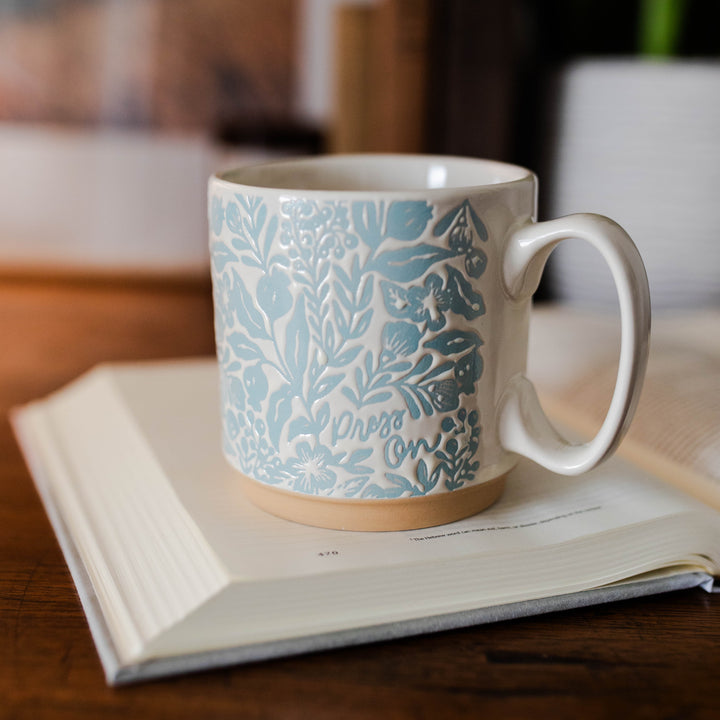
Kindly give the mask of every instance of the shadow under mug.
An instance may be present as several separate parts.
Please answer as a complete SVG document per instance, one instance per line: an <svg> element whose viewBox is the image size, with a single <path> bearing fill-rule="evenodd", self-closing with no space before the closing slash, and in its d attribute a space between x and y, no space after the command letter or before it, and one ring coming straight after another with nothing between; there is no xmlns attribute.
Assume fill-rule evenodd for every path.
<svg viewBox="0 0 720 720"><path fill-rule="evenodd" d="M507 474L523 455L555 472L574 475L590 470L614 452L634 413L647 361L650 309L647 279L641 259L630 237L614 222L599 215L581 214L535 223L537 180L527 169L492 161L434 156L356 155L307 158L247 167L216 175L209 181L209 222L217 349L220 371L224 454L237 471L250 500L273 514L308 524L354 530L402 530L446 523L478 512L500 497ZM598 248L612 271L620 301L622 336L617 383L607 416L597 435L588 443L573 445L562 438L547 419L525 371L531 298L552 248L566 238L582 238Z"/></svg>

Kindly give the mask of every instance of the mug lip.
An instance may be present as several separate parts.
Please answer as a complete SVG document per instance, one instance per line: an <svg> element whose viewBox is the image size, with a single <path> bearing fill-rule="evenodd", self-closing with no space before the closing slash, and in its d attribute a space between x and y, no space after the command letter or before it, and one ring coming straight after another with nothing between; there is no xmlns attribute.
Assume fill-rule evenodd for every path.
<svg viewBox="0 0 720 720"><path fill-rule="evenodd" d="M237 191L243 189L258 193L282 196L325 197L329 195L341 198L431 196L435 197L469 193L476 194L494 192L537 180L534 172L520 165L495 160L457 155L399 153L348 153L338 154L326 153L318 155L299 156L253 163L216 172L209 177L209 186L217 185ZM310 166L330 166L345 163L365 163L374 161L415 164L476 165L486 171L493 171L509 176L496 182L454 184L446 186L418 188L408 187L348 189L336 188L302 188L289 183L285 186L279 186L242 181L241 175L263 168L280 168L285 167L289 170ZM232 176L240 176L237 180Z"/></svg>

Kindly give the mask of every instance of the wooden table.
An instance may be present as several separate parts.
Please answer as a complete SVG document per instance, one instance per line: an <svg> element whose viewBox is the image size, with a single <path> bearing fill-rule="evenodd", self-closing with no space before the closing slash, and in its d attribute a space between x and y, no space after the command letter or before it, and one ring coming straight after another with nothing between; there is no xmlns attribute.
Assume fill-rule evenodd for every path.
<svg viewBox="0 0 720 720"><path fill-rule="evenodd" d="M75 589L7 422L7 408L50 392L100 361L197 355L213 353L210 287L203 285L42 281L0 280L0 671L0 718L219 718L441 718L460 717L545 718L720 718L720 598L696 590L474 628L215 671L116 689L107 687Z"/></svg>

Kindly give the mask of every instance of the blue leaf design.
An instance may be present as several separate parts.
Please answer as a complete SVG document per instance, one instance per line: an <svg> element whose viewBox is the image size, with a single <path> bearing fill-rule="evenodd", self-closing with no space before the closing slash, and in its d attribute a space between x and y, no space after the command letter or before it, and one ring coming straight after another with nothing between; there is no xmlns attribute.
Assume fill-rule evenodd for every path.
<svg viewBox="0 0 720 720"><path fill-rule="evenodd" d="M350 337L354 338L358 338L364 334L368 327L370 323L373 313L373 309L368 309L360 318L355 329L351 334Z"/></svg>
<svg viewBox="0 0 720 720"><path fill-rule="evenodd" d="M425 414L429 416L433 415L433 407L431 404L419 388L413 388L415 391L415 395L417 399L422 407Z"/></svg>
<svg viewBox="0 0 720 720"><path fill-rule="evenodd" d="M239 209L236 203L232 201L228 203L226 210L226 222L228 227L232 233L239 234L242 232L242 221Z"/></svg>
<svg viewBox="0 0 720 720"><path fill-rule="evenodd" d="M383 391L365 399L363 404L366 405L375 404L386 401L392 398L392 392L388 391Z"/></svg>
<svg viewBox="0 0 720 720"><path fill-rule="evenodd" d="M325 330L325 347L331 350L335 348L335 334L334 327L331 323L327 323Z"/></svg>
<svg viewBox="0 0 720 720"><path fill-rule="evenodd" d="M470 203L466 199L466 203L469 210L472 222L478 235L482 241L488 241L488 235L487 230L484 224L478 216Z"/></svg>
<svg viewBox="0 0 720 720"><path fill-rule="evenodd" d="M339 374L335 375L329 376L320 381L317 386L310 394L309 399L311 403L327 395L343 380L344 376Z"/></svg>
<svg viewBox="0 0 720 720"><path fill-rule="evenodd" d="M348 311L352 313L354 310L354 304L350 297L349 297L342 284L338 282L334 282L334 287L336 295Z"/></svg>
<svg viewBox="0 0 720 720"><path fill-rule="evenodd" d="M292 400L293 396L290 385L285 385L270 395L266 419L268 426L270 439L273 445L278 448L281 433L283 427L289 418L292 412Z"/></svg>
<svg viewBox="0 0 720 720"><path fill-rule="evenodd" d="M388 208L386 223L386 236L397 239L407 241L417 240L421 236L432 216L432 207L424 201L414 200L416 201L393 201Z"/></svg>
<svg viewBox="0 0 720 720"><path fill-rule="evenodd" d="M351 400L358 409L362 406L360 401L358 397L353 390L347 387L342 387L341 391L347 398Z"/></svg>
<svg viewBox="0 0 720 720"><path fill-rule="evenodd" d="M421 415L421 411L413 397L406 389L401 386L398 386L398 390L399 390L406 403L411 416L414 419L418 419Z"/></svg>
<svg viewBox="0 0 720 720"><path fill-rule="evenodd" d="M485 308L483 298L481 294L476 292L468 280L457 270L449 265L445 265L448 275L447 286L450 296L450 309L454 312L462 315L469 320L474 319L485 313Z"/></svg>
<svg viewBox="0 0 720 720"><path fill-rule="evenodd" d="M373 353L369 351L365 356L365 367L368 378L371 378L373 374ZM356 367L356 375L359 369ZM361 377L361 375L357 377Z"/></svg>
<svg viewBox="0 0 720 720"><path fill-rule="evenodd" d="M222 242L213 242L211 249L212 262L217 272L221 274L228 262L237 261L237 256Z"/></svg>
<svg viewBox="0 0 720 720"><path fill-rule="evenodd" d="M336 300L333 300L333 309L336 321L339 331L344 339L348 339L349 330L346 319L339 304Z"/></svg>
<svg viewBox="0 0 720 720"><path fill-rule="evenodd" d="M258 304L272 322L288 313L292 307L293 301L289 289L290 283L286 273L277 267L273 267L269 273L265 273L259 280L256 293Z"/></svg>
<svg viewBox="0 0 720 720"><path fill-rule="evenodd" d="M238 273L233 270L232 304L239 322L245 327L250 335L255 338L270 339L267 331L265 327L262 314L256 308L251 297Z"/></svg>
<svg viewBox="0 0 720 720"><path fill-rule="evenodd" d="M228 337L228 342L234 353L237 357L246 360L265 360L264 356L258 345L251 340L243 333L234 333Z"/></svg>
<svg viewBox="0 0 720 720"><path fill-rule="evenodd" d="M288 430L288 442L300 436L311 436L314 434L312 425L308 418L304 417L298 417L290 423Z"/></svg>
<svg viewBox="0 0 720 720"><path fill-rule="evenodd" d="M359 285L361 274L358 255L354 255L353 258L351 268L351 275L355 288Z"/></svg>
<svg viewBox="0 0 720 720"><path fill-rule="evenodd" d="M271 266L276 264L287 269L290 267L291 263L290 259L282 255L275 255L269 259L268 266Z"/></svg>
<svg viewBox="0 0 720 720"><path fill-rule="evenodd" d="M302 377L307 367L310 334L305 312L305 296L301 295L287 327L286 334L285 359L293 378L298 382L302 382Z"/></svg>
<svg viewBox="0 0 720 720"><path fill-rule="evenodd" d="M241 262L246 265L255 268L262 269L262 264L253 258L245 256L241 256Z"/></svg>
<svg viewBox="0 0 720 720"><path fill-rule="evenodd" d="M259 236L260 232L264 226L267 215L267 210L265 205L263 204L260 208L257 215L257 219L255 225L257 229L257 236Z"/></svg>
<svg viewBox="0 0 720 720"><path fill-rule="evenodd" d="M453 369L455 365L451 360L446 362L442 363L429 372L423 379L425 381L429 380L442 374L448 371Z"/></svg>
<svg viewBox="0 0 720 720"><path fill-rule="evenodd" d="M362 345L357 345L343 353L328 364L334 367L343 367L348 365L355 359L362 349Z"/></svg>
<svg viewBox="0 0 720 720"><path fill-rule="evenodd" d="M377 256L371 264L371 268L390 279L402 282L409 282L419 278L436 263L456 255L455 251L450 249L422 243L416 246L402 248L384 252Z"/></svg>
<svg viewBox="0 0 720 720"><path fill-rule="evenodd" d="M346 288L352 292L353 290L353 284L350 278L340 265L335 265L334 267L335 273L340 280Z"/></svg>
<svg viewBox="0 0 720 720"><path fill-rule="evenodd" d="M371 301L373 293L373 280L372 276L369 276L366 281L363 289L360 301L358 305L358 310L362 310L366 308Z"/></svg>
<svg viewBox="0 0 720 720"><path fill-rule="evenodd" d="M409 299L407 290L402 286L383 279L380 283L385 307L388 312L394 317L403 319L410 317L412 310L412 306Z"/></svg>
<svg viewBox="0 0 720 720"><path fill-rule="evenodd" d="M352 465L362 461L368 458L372 454L373 450L370 448L364 448L362 449L354 450L351 454L346 464Z"/></svg>
<svg viewBox="0 0 720 720"><path fill-rule="evenodd" d="M386 371L395 373L402 372L411 368L413 363L406 361L397 362L385 367Z"/></svg>
<svg viewBox="0 0 720 720"><path fill-rule="evenodd" d="M420 459L417 466L416 474L418 480L422 486L425 493L426 493L433 488L435 483L431 483L426 462L422 459Z"/></svg>
<svg viewBox="0 0 720 720"><path fill-rule="evenodd" d="M419 375L426 371L432 363L432 355L426 354L420 359L415 367L406 377L408 378Z"/></svg>
<svg viewBox="0 0 720 720"><path fill-rule="evenodd" d="M355 231L360 237L370 248L375 249L379 246L383 239L381 226L384 203L380 203L380 213L373 202L352 202L352 214Z"/></svg>
<svg viewBox="0 0 720 720"><path fill-rule="evenodd" d="M248 251L252 251L252 247L245 237L237 236L232 238L231 242L233 246L236 249L241 252Z"/></svg>
<svg viewBox="0 0 720 720"><path fill-rule="evenodd" d="M448 355L461 352L471 347L477 347L483 344L481 338L473 331L449 330L439 334L434 338L424 343L424 346L430 348L437 350L443 354Z"/></svg>
<svg viewBox="0 0 720 720"><path fill-rule="evenodd" d="M374 467L358 464L372 455L373 450L369 448L354 450L344 465L345 470L354 474L374 474Z"/></svg>
<svg viewBox="0 0 720 720"><path fill-rule="evenodd" d="M391 483L391 487L384 489L375 484L371 485L362 493L362 497L389 498L398 498L406 493L412 496L416 496L421 493L412 483L402 476L394 473L386 472L384 477Z"/></svg>
<svg viewBox="0 0 720 720"><path fill-rule="evenodd" d="M329 421L330 417L330 407L328 402L325 402L319 410L317 415L316 420L318 427L318 431L322 431L327 425Z"/></svg>
<svg viewBox="0 0 720 720"><path fill-rule="evenodd" d="M267 259L277 230L278 224L278 219L276 215L273 215L271 218L265 233L265 242L263 250L264 255Z"/></svg>
<svg viewBox="0 0 720 720"><path fill-rule="evenodd" d="M452 209L441 218L435 226L433 233L434 236L439 237L445 233L450 227L464 205L462 203Z"/></svg>

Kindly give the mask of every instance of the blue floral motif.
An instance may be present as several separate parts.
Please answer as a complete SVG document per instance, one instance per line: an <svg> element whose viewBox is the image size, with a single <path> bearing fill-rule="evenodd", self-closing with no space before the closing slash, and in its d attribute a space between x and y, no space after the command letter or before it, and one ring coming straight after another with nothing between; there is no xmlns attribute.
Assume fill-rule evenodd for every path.
<svg viewBox="0 0 720 720"><path fill-rule="evenodd" d="M484 243L488 240L487 229L467 199L440 218L434 230L435 236L439 236L449 230L448 240L450 247L459 253L465 255L465 268L468 275L473 278L479 278L484 272L487 262L487 257L484 251L475 244L472 227L477 237Z"/></svg>
<svg viewBox="0 0 720 720"><path fill-rule="evenodd" d="M433 273L426 278L423 287L415 287L408 289L408 299L410 306L410 317L416 322L425 322L428 330L434 331L444 327L446 320L444 313L450 306L449 293L442 288L443 283L441 278Z"/></svg>
<svg viewBox="0 0 720 720"><path fill-rule="evenodd" d="M294 490L308 494L320 494L333 488L337 478L336 472L330 467L337 464L332 454L328 448L322 445L312 448L308 442L302 441L297 444L295 457L290 459L285 466L285 470L292 479L292 486Z"/></svg>
<svg viewBox="0 0 720 720"><path fill-rule="evenodd" d="M380 281L386 308L391 315L400 318L407 318L412 320L416 323L426 323L426 329L434 331L444 327L446 320L444 313L450 306L450 295L443 287L443 281L437 274L433 273L427 276L422 286L414 286L407 289L400 285L387 281Z"/></svg>
<svg viewBox="0 0 720 720"><path fill-rule="evenodd" d="M467 200L436 218L436 208L421 200L398 200L390 202L330 202L293 198L283 200L279 214L270 213L261 197L230 195L211 198L210 211L213 287L224 414L223 448L239 469L257 480L302 493L351 497L406 497L425 494L440 486L449 491L470 482L478 465L479 420L462 407L464 396L473 397L483 374L482 341L472 321L486 312L482 295L474 282L484 271L487 257L481 246L488 232ZM405 423L436 415L438 436L408 440ZM385 450L377 449L377 440L386 442ZM395 452L388 455L388 443L394 443Z"/></svg>
<svg viewBox="0 0 720 720"><path fill-rule="evenodd" d="M454 410L459 406L459 395L460 389L456 381L452 379L441 379L443 380L434 381L427 386L427 390L430 396L433 405L439 412L446 412Z"/></svg>
<svg viewBox="0 0 720 720"><path fill-rule="evenodd" d="M398 357L406 357L412 355L417 349L422 335L416 325L404 322L396 322L394 323L388 323L384 326L382 336L382 344L384 351L389 359L394 359Z"/></svg>
<svg viewBox="0 0 720 720"><path fill-rule="evenodd" d="M471 482L480 465L475 457L479 447L479 439L481 431L479 424L479 414L475 409L468 413L464 408L460 408L455 418L446 418L449 422L443 425L443 429L452 436L446 440L444 447L435 451L435 457L441 461L435 469L438 474L444 476L444 486L449 490L454 490L464 486L467 482Z"/></svg>

